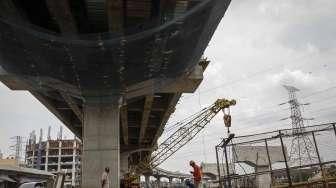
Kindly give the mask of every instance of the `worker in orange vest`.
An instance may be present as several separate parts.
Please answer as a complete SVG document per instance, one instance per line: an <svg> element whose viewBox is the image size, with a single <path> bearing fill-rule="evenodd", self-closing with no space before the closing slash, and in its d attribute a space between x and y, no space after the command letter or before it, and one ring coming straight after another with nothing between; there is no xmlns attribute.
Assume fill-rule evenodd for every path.
<svg viewBox="0 0 336 188"><path fill-rule="evenodd" d="M190 164L191 168L192 166L194 171L190 171L191 174L193 174L194 180L194 182L195 188L201 188L201 184L202 174L201 168L197 165L196 164L192 159L189 164Z"/></svg>

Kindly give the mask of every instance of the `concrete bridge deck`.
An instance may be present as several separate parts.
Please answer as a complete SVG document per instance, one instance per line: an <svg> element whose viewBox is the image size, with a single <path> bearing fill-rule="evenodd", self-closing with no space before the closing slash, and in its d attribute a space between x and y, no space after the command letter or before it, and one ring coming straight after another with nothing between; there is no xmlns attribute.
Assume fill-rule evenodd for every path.
<svg viewBox="0 0 336 188"><path fill-rule="evenodd" d="M109 165L113 177L119 178L121 171L127 171L129 166L138 164L140 160L149 156L162 132L182 93L195 91L202 80L202 74L209 62L199 61L211 37L229 5L230 0L178 0L174 1L162 0L153 1L145 0L80 0L70 1L38 0L34 1L12 0L1 0L0 7L0 80L12 90L27 90L43 104L71 130L83 140L83 187L95 187L103 168ZM112 187L118 186L118 180L114 178Z"/></svg>

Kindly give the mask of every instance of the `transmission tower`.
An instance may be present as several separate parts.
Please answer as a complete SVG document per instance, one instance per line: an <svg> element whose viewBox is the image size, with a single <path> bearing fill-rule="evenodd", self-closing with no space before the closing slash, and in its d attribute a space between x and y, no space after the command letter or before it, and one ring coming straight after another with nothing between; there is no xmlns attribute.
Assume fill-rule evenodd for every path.
<svg viewBox="0 0 336 188"><path fill-rule="evenodd" d="M301 166L305 164L306 164L312 163L317 159L313 144L309 137L305 134L304 135L305 129L304 120L309 120L302 117L301 108L302 105L309 105L308 103L304 104L300 104L297 99L296 94L296 93L300 90L292 86L284 85L283 86L288 92L289 96L289 100L288 102L290 106L291 114L290 118L292 123L292 133L294 137L293 138L291 144L290 154L289 157L289 161L294 164L298 164ZM283 103L279 105L286 104L284 103ZM290 119L288 118L283 118L286 119Z"/></svg>

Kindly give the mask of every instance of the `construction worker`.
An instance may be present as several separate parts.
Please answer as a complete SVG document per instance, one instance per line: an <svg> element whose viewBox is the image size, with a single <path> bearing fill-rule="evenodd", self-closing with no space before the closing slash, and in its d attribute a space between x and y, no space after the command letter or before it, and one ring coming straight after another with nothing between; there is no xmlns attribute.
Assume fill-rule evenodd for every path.
<svg viewBox="0 0 336 188"><path fill-rule="evenodd" d="M101 187L104 188L109 188L109 169L110 168L106 167L102 175L101 183Z"/></svg>
<svg viewBox="0 0 336 188"><path fill-rule="evenodd" d="M201 188L201 183L202 175L201 168L197 165L196 164L192 159L189 164L190 164L190 165L193 169L195 171L190 171L191 174L193 174L194 180L194 187L197 188Z"/></svg>
<svg viewBox="0 0 336 188"><path fill-rule="evenodd" d="M185 179L185 183L188 188L195 188L194 184L192 183L191 182L188 178L186 181Z"/></svg>

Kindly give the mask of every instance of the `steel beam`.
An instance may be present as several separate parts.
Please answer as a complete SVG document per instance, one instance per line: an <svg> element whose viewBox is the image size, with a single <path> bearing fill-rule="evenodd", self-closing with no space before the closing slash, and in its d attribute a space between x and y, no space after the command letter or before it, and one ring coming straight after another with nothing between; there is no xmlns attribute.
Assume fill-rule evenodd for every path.
<svg viewBox="0 0 336 188"><path fill-rule="evenodd" d="M144 110L141 108L134 107L130 108L129 106L128 111L138 112L142 112ZM162 112L166 111L165 110L165 108L157 108L153 107L152 106L151 111Z"/></svg>
<svg viewBox="0 0 336 188"><path fill-rule="evenodd" d="M81 122L83 123L83 114L82 110L78 107L77 103L75 102L71 96L64 92L60 92L61 95L65 101L69 106L74 113Z"/></svg>

